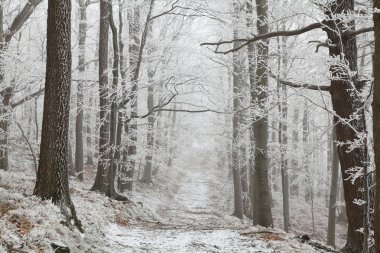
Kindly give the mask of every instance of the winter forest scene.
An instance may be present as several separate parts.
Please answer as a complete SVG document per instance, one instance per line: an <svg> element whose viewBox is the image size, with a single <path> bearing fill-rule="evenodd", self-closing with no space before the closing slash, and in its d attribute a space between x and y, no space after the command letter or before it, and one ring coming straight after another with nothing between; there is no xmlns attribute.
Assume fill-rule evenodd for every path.
<svg viewBox="0 0 380 253"><path fill-rule="evenodd" d="M39 253L210 252L315 253L332 252L355 253L380 253L380 0L0 0L0 253Z"/></svg>

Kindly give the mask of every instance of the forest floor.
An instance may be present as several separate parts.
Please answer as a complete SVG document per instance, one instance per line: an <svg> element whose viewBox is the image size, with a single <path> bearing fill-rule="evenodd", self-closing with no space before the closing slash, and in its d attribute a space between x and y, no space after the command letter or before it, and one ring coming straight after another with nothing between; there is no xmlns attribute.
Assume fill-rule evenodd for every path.
<svg viewBox="0 0 380 253"><path fill-rule="evenodd" d="M198 252L313 252L326 252L301 241L296 234L287 234L282 231L249 226L249 220L242 221L232 216L223 209L220 204L223 173L201 163L190 166L187 170L169 172L166 178L156 178L155 183L147 185L135 183L135 191L127 195L132 201L123 203L111 200L97 193L88 191L91 185L91 179L83 183L72 180L70 184L71 192L78 214L85 228L85 235L63 225L63 219L57 207L46 201L42 201L31 195L34 184L34 175L23 172L0 172L0 252L51 252L50 242L58 241L70 247L71 252ZM84 175L88 178L92 178L92 172Z"/></svg>

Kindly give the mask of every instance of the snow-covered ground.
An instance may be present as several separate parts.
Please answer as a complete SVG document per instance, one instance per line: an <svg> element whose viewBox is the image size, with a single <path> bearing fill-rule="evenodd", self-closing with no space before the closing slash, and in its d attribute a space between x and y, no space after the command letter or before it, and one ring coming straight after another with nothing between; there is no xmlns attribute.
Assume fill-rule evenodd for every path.
<svg viewBox="0 0 380 253"><path fill-rule="evenodd" d="M304 252L321 252L306 243L302 243L295 234L286 234L279 230L250 227L249 222L240 220L230 215L220 203L221 195L222 174L207 163L201 162L179 170L172 169L165 174L164 180L162 171L160 178L155 178L155 183L147 185L135 183L135 191L127 195L133 203L120 203L88 190L91 186L93 174L88 172L84 175L89 179L82 183L71 179L71 193L79 217L85 228L85 235L70 229L62 224L64 220L57 207L46 201L42 201L31 195L34 184L34 174L23 171L8 172L0 171L0 253L13 249L9 252L52 252L50 245L51 241L59 241L70 247L71 252L108 252L112 253L133 252Z"/></svg>

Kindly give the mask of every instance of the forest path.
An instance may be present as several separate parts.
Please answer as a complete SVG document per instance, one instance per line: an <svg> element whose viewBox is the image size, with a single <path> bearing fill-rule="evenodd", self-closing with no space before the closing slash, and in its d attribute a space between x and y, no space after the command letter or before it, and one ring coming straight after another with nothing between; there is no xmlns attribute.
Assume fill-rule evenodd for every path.
<svg viewBox="0 0 380 253"><path fill-rule="evenodd" d="M219 186L218 179L216 175L216 171L203 163L200 165L191 167L187 170L184 171L181 177L177 178L178 183L178 187L175 193L173 201L161 204L158 212L165 224L170 224L174 226L186 226L204 228L220 227L226 225L222 213L218 212Z"/></svg>
<svg viewBox="0 0 380 253"><path fill-rule="evenodd" d="M239 220L218 210L218 202L220 186L220 179L216 170L207 166L200 165L190 167L177 179L178 187L174 197L158 207L158 214L162 219L162 223L150 223L138 224L121 227L115 224L111 225L107 236L110 240L112 247L109 252L160 252L164 253L171 252L223 252L227 253L236 252L292 252L296 253L315 252L309 248L305 248L297 242L290 247L280 234L279 240L273 238L276 234L259 232L254 228L249 228ZM261 236L272 238L269 241Z"/></svg>

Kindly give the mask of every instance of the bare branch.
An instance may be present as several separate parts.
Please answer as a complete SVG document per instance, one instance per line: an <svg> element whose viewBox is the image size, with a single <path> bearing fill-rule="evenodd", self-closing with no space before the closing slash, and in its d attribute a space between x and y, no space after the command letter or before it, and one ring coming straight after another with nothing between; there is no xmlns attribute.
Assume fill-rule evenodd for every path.
<svg viewBox="0 0 380 253"><path fill-rule="evenodd" d="M241 45L235 48L225 51L217 51L216 49L215 53L219 53L226 54L237 51L251 43L262 40L264 40L275 37L286 37L299 35L310 31L313 30L323 27L323 23L314 23L299 29L287 31L283 30L284 31L277 31L259 35L252 37L254 38L242 39L237 39L226 41L214 42L210 42L202 43L201 46L217 46L217 50L220 45L227 44L231 44L235 42L243 42Z"/></svg>
<svg viewBox="0 0 380 253"><path fill-rule="evenodd" d="M356 30L353 30L347 31L344 35L352 37L355 36L365 33L374 31L374 27L367 27L365 28L360 29Z"/></svg>
<svg viewBox="0 0 380 253"><path fill-rule="evenodd" d="M16 102L12 103L11 102L11 107L14 108L21 105L26 102L30 100L43 94L45 90L45 88L41 88L41 89L31 94Z"/></svg>
<svg viewBox="0 0 380 253"><path fill-rule="evenodd" d="M312 90L323 91L328 91L330 90L330 86L321 85L317 85L301 83L296 83L284 80L279 78L269 71L269 76L270 76L280 83L294 88L304 88Z"/></svg>
<svg viewBox="0 0 380 253"><path fill-rule="evenodd" d="M23 8L20 13L16 16L7 32L4 34L6 43L9 43L13 37L19 30L29 17L30 17L34 10L36 6L42 2L44 0L28 0L28 1Z"/></svg>

